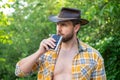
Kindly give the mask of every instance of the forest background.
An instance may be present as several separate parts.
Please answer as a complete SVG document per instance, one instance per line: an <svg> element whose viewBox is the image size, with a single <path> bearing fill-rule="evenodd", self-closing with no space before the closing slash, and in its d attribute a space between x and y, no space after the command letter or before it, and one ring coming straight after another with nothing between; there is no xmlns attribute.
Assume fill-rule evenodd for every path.
<svg viewBox="0 0 120 80"><path fill-rule="evenodd" d="M55 14L59 13L60 9L63 7L77 8L81 10L82 14L82 18L88 19L90 21L88 25L84 26L82 26L80 31L78 34L78 38L87 43L98 50L99 50L104 59L105 64L105 68L107 76L107 80L120 80L119 75L120 77L120 0L1 0L0 3L0 80L37 80L37 73L34 74L30 76L24 78L20 78L16 77L14 73L15 69L16 62L22 58L23 58L35 52L38 48L41 40L48 37L49 35L50 34L55 33L55 23L50 22L48 19L49 16Z"/></svg>

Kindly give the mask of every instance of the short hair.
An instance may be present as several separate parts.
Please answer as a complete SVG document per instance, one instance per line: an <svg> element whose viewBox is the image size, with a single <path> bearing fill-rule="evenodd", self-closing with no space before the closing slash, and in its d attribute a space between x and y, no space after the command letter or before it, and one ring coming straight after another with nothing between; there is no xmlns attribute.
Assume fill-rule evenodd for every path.
<svg viewBox="0 0 120 80"><path fill-rule="evenodd" d="M75 28L75 25L80 24L80 20L70 20L72 23ZM77 35L79 31L80 30L78 30Z"/></svg>
<svg viewBox="0 0 120 80"><path fill-rule="evenodd" d="M80 24L80 20L69 20L73 23L73 27L74 26L78 24Z"/></svg>

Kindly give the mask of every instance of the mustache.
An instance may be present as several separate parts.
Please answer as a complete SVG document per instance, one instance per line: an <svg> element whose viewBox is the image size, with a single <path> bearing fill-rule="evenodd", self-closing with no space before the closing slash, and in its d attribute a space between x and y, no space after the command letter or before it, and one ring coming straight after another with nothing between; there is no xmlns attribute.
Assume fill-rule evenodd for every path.
<svg viewBox="0 0 120 80"><path fill-rule="evenodd" d="M64 35L59 31L58 30L57 35Z"/></svg>
<svg viewBox="0 0 120 80"><path fill-rule="evenodd" d="M59 32L59 33L56 34L62 36L63 34Z"/></svg>

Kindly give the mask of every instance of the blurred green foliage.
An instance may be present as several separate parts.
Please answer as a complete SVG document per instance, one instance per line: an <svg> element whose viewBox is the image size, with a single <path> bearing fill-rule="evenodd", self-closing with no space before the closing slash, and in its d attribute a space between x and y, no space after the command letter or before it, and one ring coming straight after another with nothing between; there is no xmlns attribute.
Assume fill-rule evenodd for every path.
<svg viewBox="0 0 120 80"><path fill-rule="evenodd" d="M120 43L120 13L119 15L120 9L120 0L53 0L24 0L15 0L17 1L12 0L8 0L8 1L12 1L15 3L11 5L7 3L1 6L0 7L1 8L11 7L15 9L15 12L11 15L10 16L6 15L2 12L0 12L0 80L36 80L37 74L35 74L31 76L23 78L19 78L14 75L14 71L16 62L22 58L23 58L35 52L38 48L41 40L48 37L49 34L54 33L55 33L55 24L51 22L48 20L48 16L53 14L57 14L61 8L62 7L71 7L81 9L82 13L82 18L87 18L90 22L87 26L82 26L80 32L79 30L78 38L92 46L101 52L105 62L105 66L107 77L108 80L119 80L120 72Z"/></svg>

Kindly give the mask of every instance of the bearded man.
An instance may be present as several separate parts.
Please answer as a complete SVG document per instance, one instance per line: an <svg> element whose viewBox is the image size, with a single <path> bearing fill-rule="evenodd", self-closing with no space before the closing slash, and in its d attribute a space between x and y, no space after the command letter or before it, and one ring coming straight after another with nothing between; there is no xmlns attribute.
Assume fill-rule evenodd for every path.
<svg viewBox="0 0 120 80"><path fill-rule="evenodd" d="M56 34L62 36L62 41L58 50L56 51L50 49L50 47L53 48L57 45L55 44L56 40L54 38L50 37L41 41L39 49L36 52L29 56L25 58L24 58L17 62L16 67L15 74L20 77L26 76L36 71L38 71L38 80L106 80L106 77L104 65L104 61L101 55L98 51L86 44L81 41L77 38L78 31L79 31L81 26L86 25L88 22L88 20L84 19L81 18L81 11L77 9L63 7L60 12L57 16L50 16L49 18L51 21L56 23Z"/></svg>

